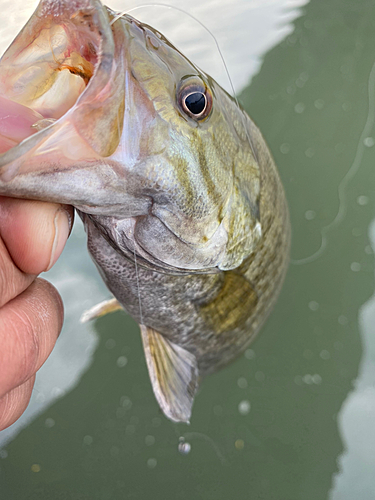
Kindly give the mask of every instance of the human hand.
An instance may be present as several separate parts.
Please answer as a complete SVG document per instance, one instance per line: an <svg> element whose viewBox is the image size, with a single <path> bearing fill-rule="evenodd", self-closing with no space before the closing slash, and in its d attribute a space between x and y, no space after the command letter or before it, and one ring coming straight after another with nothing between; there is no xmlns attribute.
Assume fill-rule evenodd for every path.
<svg viewBox="0 0 375 500"><path fill-rule="evenodd" d="M37 278L38 274L51 268L61 253L69 235L73 219L73 208L54 204L0 197L0 430L4 429L16 421L25 410L30 399L35 378L35 374L48 357L59 335L63 321L63 306L60 296L53 286L45 280Z"/></svg>

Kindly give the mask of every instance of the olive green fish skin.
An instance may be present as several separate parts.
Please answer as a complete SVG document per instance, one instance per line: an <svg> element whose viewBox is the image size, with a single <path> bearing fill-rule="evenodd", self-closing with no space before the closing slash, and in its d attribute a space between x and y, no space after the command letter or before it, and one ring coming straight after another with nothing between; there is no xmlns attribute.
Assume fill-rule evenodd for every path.
<svg viewBox="0 0 375 500"><path fill-rule="evenodd" d="M113 12L101 6L99 0L74 0L74 5L66 0L41 0L41 6L27 33L41 32L41 12L49 12L55 3L60 5L48 22L62 24L69 35L79 25L81 45L87 28L87 53L99 54L97 65L89 84L72 109L51 126L39 132L0 157L0 194L72 204L77 208L87 230L89 250L106 284L123 308L140 323L150 375L159 404L171 420L188 421L198 376L204 376L227 364L246 348L261 328L277 298L288 266L290 239L290 223L285 195L274 161L260 132L248 116L220 86L188 60L158 32L129 16L116 20ZM196 119L185 112L180 100L183 90L190 87L201 88L212 100L212 108L204 119ZM13 58L20 52L11 48L0 63L0 85L6 86L6 80L13 71ZM180 359L185 373L176 379ZM185 393L185 399L177 397L180 390ZM22 36L15 43L24 43Z"/></svg>

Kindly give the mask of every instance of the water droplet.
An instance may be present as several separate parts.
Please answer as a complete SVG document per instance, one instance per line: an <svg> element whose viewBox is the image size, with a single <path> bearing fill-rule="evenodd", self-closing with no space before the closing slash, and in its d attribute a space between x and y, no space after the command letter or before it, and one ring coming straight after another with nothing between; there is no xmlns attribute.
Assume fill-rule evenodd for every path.
<svg viewBox="0 0 375 500"><path fill-rule="evenodd" d="M41 403L45 402L46 398L44 394L45 393L39 392L36 397L36 401L39 403ZM51 392L53 396L53 389Z"/></svg>
<svg viewBox="0 0 375 500"><path fill-rule="evenodd" d="M315 100L314 104L315 108L319 109L319 110L323 109L323 108L325 104L324 100L322 99L318 99L316 100Z"/></svg>
<svg viewBox="0 0 375 500"><path fill-rule="evenodd" d="M113 349L116 345L116 341L113 339L108 339L105 344L105 347L108 349Z"/></svg>
<svg viewBox="0 0 375 500"><path fill-rule="evenodd" d="M316 212L312 210L307 210L305 213L305 219L308 220L313 220L316 216Z"/></svg>
<svg viewBox="0 0 375 500"><path fill-rule="evenodd" d="M313 382L313 377L309 374L307 374L302 377L303 382L309 385L311 385Z"/></svg>
<svg viewBox="0 0 375 500"><path fill-rule="evenodd" d="M359 195L357 199L357 203L362 206L367 205L369 201L369 197L364 195Z"/></svg>
<svg viewBox="0 0 375 500"><path fill-rule="evenodd" d="M92 436L88 435L86 435L83 439L83 443L86 445L91 445L93 443L93 439Z"/></svg>
<svg viewBox="0 0 375 500"><path fill-rule="evenodd" d="M254 350L250 349L247 349L245 352L245 357L250 360L255 358L255 354Z"/></svg>
<svg viewBox="0 0 375 500"><path fill-rule="evenodd" d="M338 322L339 324L344 326L348 324L348 320L346 316L342 315L341 314L338 318Z"/></svg>
<svg viewBox="0 0 375 500"><path fill-rule="evenodd" d="M152 446L155 442L155 437L151 435L147 435L145 438L145 442L146 446Z"/></svg>
<svg viewBox="0 0 375 500"><path fill-rule="evenodd" d="M1 449L3 450L0 450L0 459L6 459L8 457L8 453L5 449Z"/></svg>
<svg viewBox="0 0 375 500"><path fill-rule="evenodd" d="M120 356L117 360L117 366L121 368L126 366L126 365L128 361L126 357L124 356Z"/></svg>
<svg viewBox="0 0 375 500"><path fill-rule="evenodd" d="M39 464L33 464L31 467L31 471L36 473L40 472L41 468Z"/></svg>
<svg viewBox="0 0 375 500"><path fill-rule="evenodd" d="M51 395L54 397L60 397L64 395L66 393L61 388L56 386L51 391Z"/></svg>
<svg viewBox="0 0 375 500"><path fill-rule="evenodd" d="M185 441L185 440L182 436L178 445L178 450L181 454L186 455L191 451L191 447L190 443Z"/></svg>
<svg viewBox="0 0 375 500"><path fill-rule="evenodd" d="M366 137L363 142L366 147L373 147L375 143L374 139L371 137Z"/></svg>
<svg viewBox="0 0 375 500"><path fill-rule="evenodd" d="M280 149L281 153L286 154L290 151L290 145L286 143L283 143L280 147Z"/></svg>
<svg viewBox="0 0 375 500"><path fill-rule="evenodd" d="M320 355L321 359L326 360L330 359L331 355L330 354L327 350L322 350L320 353Z"/></svg>
<svg viewBox="0 0 375 500"><path fill-rule="evenodd" d="M147 466L151 469L155 468L157 464L157 460L154 458L149 458L147 461Z"/></svg>
<svg viewBox="0 0 375 500"><path fill-rule="evenodd" d="M247 388L248 384L247 380L243 377L241 377L237 380L237 384L239 388L243 389Z"/></svg>
<svg viewBox="0 0 375 500"><path fill-rule="evenodd" d="M350 267L353 272L359 272L361 270L361 266L360 263L356 262L352 262L354 263L351 263Z"/></svg>
<svg viewBox="0 0 375 500"><path fill-rule="evenodd" d="M132 403L129 397L128 397L124 395L120 399L120 404L123 408L128 409L130 409L132 407Z"/></svg>
<svg viewBox="0 0 375 500"><path fill-rule="evenodd" d="M265 379L265 374L261 371L257 371L255 374L255 379L259 382L263 382Z"/></svg>
<svg viewBox="0 0 375 500"><path fill-rule="evenodd" d="M313 311L317 311L319 308L319 303L315 301L310 301L308 305L309 309Z"/></svg>
<svg viewBox="0 0 375 500"><path fill-rule="evenodd" d="M312 377L312 379L313 383L317 385L321 384L322 380L322 377L318 374L314 374Z"/></svg>
<svg viewBox="0 0 375 500"><path fill-rule="evenodd" d="M304 103L300 102L301 103L297 103L294 108L295 112L300 114L304 112L305 108L306 107Z"/></svg>
<svg viewBox="0 0 375 500"><path fill-rule="evenodd" d="M243 440L241 439L237 439L235 442L235 448L238 450L242 450L244 448L244 444L245 444Z"/></svg>
<svg viewBox="0 0 375 500"><path fill-rule="evenodd" d="M48 428L52 428L55 424L55 420L51 418L47 418L45 421L45 426Z"/></svg>
<svg viewBox="0 0 375 500"><path fill-rule="evenodd" d="M244 400L240 402L238 406L238 410L241 415L245 415L249 414L251 407L251 405L249 401L248 400Z"/></svg>

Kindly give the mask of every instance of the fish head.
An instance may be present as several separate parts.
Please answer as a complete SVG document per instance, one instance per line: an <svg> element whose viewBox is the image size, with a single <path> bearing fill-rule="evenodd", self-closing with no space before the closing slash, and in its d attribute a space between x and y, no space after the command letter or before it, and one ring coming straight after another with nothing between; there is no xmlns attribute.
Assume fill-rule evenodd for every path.
<svg viewBox="0 0 375 500"><path fill-rule="evenodd" d="M259 212L260 176L258 163L248 132L249 120L230 96L206 74L201 71L156 30L127 15L119 18L97 0L41 0L34 14L0 61L0 129L2 153L0 157L0 194L73 204L82 214L86 224L95 224L118 251L129 255L136 252L144 264L169 272L211 272L236 268L253 251L261 236ZM7 116L18 117L12 126Z"/></svg>

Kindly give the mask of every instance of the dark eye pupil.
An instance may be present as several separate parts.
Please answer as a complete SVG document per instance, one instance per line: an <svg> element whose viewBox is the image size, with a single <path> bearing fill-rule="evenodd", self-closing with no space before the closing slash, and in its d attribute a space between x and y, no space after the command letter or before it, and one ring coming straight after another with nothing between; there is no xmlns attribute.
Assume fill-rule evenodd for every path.
<svg viewBox="0 0 375 500"><path fill-rule="evenodd" d="M192 114L197 115L201 114L204 110L206 105L206 98L204 94L200 92L196 92L189 95L185 98L185 103L186 107Z"/></svg>

